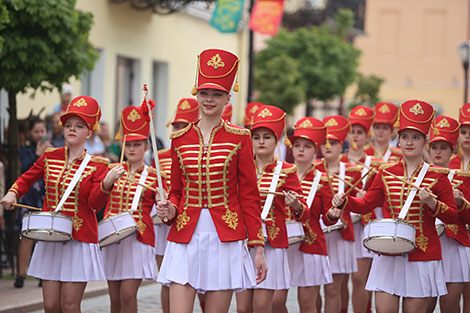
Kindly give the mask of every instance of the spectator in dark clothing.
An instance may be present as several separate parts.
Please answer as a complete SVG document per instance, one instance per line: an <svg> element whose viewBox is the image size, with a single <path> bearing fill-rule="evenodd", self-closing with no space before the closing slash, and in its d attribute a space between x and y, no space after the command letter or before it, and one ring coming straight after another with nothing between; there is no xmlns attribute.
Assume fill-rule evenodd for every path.
<svg viewBox="0 0 470 313"><path fill-rule="evenodd" d="M60 112L55 112L57 113L53 113L50 117L50 131L49 140L50 142L53 147L61 147L65 145L65 141L63 133L63 128L60 124L60 117L62 113Z"/></svg>

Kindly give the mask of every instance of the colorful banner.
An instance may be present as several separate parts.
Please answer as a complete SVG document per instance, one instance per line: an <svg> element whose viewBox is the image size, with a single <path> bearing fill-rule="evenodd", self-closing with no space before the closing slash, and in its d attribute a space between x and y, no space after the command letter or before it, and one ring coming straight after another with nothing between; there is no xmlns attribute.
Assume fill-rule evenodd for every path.
<svg viewBox="0 0 470 313"><path fill-rule="evenodd" d="M251 16L249 25L252 30L260 33L272 35L272 36L276 35L279 29L282 20L284 5L284 0L257 0L253 8Z"/></svg>
<svg viewBox="0 0 470 313"><path fill-rule="evenodd" d="M244 4L244 0L218 0L210 22L211 25L218 30L223 33L232 33L237 31L238 24L241 18L243 10Z"/></svg>

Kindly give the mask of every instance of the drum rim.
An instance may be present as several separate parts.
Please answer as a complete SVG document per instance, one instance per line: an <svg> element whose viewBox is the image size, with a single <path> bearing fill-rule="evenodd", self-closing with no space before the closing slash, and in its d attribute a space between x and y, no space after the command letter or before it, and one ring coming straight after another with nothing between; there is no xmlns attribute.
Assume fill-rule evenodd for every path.
<svg viewBox="0 0 470 313"><path fill-rule="evenodd" d="M100 247L105 247L111 245L120 241L128 237L137 231L137 225L135 226L130 226L122 229L121 231L122 231L134 228L134 232L132 232L127 235L118 241L113 242L109 244L107 244L103 246L101 243L107 239L117 234L115 233L117 232L113 232L112 234L107 235L104 237L98 240L100 245Z"/></svg>
<svg viewBox="0 0 470 313"><path fill-rule="evenodd" d="M382 254L408 254L412 252L416 249L416 245L415 242L408 239L403 238L399 237L383 235L379 235L381 236L373 236L367 237L363 239L363 245L366 249ZM387 252L379 251L375 249L371 249L371 248L366 246L366 242L368 242L372 239L376 239L378 238L384 238L392 240L397 240L404 241L410 243L413 249L409 251L393 253L391 252Z"/></svg>
<svg viewBox="0 0 470 313"><path fill-rule="evenodd" d="M416 226L403 220L390 218L383 218L381 219L375 219L369 220L369 221L366 225L383 221L392 222L399 224L402 224L410 226L416 231Z"/></svg>
<svg viewBox="0 0 470 313"><path fill-rule="evenodd" d="M323 233L328 233L339 230L347 227L346 226L345 224L339 224L337 225L327 226L327 227L323 229Z"/></svg>
<svg viewBox="0 0 470 313"><path fill-rule="evenodd" d="M72 216L66 215L62 213L58 212L46 211L30 211L25 214L23 218L25 218L28 216L35 215L51 216L55 217L68 219L72 221Z"/></svg>
<svg viewBox="0 0 470 313"><path fill-rule="evenodd" d="M135 221L134 217L133 216L131 211L125 211L127 212L122 212L115 214L103 219L102 220L98 222L98 226L108 221L109 220L113 219L120 216L125 216L127 214L131 216L134 220Z"/></svg>
<svg viewBox="0 0 470 313"><path fill-rule="evenodd" d="M27 230L22 230L20 234L24 237L33 240L41 241L54 242L63 242L67 241L72 240L72 234L61 231L53 230L52 232L60 234L65 236L69 238L65 240L42 240L28 236L27 233L33 232L38 233L51 233L51 231L50 230L40 229L29 229Z"/></svg>

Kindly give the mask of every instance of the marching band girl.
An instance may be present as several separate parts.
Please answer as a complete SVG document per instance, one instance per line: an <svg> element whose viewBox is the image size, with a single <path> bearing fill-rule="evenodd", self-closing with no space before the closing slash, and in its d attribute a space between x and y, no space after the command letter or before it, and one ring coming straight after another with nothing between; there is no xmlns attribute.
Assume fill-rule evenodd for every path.
<svg viewBox="0 0 470 313"><path fill-rule="evenodd" d="M414 226L416 249L406 255L374 255L373 261L366 289L374 292L377 312L399 312L399 299L403 296L403 312L426 312L426 309L433 297L447 294L441 262L441 250L435 226L435 216L450 224L457 222L456 204L452 193L451 186L444 169L428 165L422 158L427 136L434 114L434 108L426 102L415 100L403 102L400 108L399 127L399 143L403 153L403 161L383 165L363 198L348 196L346 203L344 193L339 193L334 196L333 205L340 208L344 203L353 211L361 214L371 212L375 207L383 205L385 218L397 219L399 213L406 214L405 222ZM410 182L421 189L412 187L406 182ZM436 196L437 200L431 196L431 192ZM336 209L338 214L342 210Z"/></svg>
<svg viewBox="0 0 470 313"><path fill-rule="evenodd" d="M221 114L230 97L229 93L238 69L239 59L232 53L217 49L203 50L198 59L197 81L193 89L199 104L200 119L171 135L172 143L171 152L172 156L171 187L168 200L159 201L157 207L157 215L171 224L166 252L157 281L170 286L170 312L192 312L196 292L206 294L206 312L228 312L233 290L240 291L247 288L251 288L265 279L267 270L263 248L264 243L259 209L260 199L256 184L256 176L251 139L248 130L229 124L221 119ZM244 240L248 234L248 244L255 252L254 267ZM233 88L238 91L238 81Z"/></svg>
<svg viewBox="0 0 470 313"><path fill-rule="evenodd" d="M299 200L302 192L295 165L277 160L274 155L277 144L283 133L285 126L286 113L278 107L263 105L255 112L251 128L257 175L258 187L262 198L261 205L264 222L263 226L267 240L265 247L266 260L269 270L266 280L253 290L247 290L237 295L237 312L272 312L272 306L277 306L273 301L274 290L290 289L291 283L287 255L288 242L286 229L285 206L287 205L297 221L305 221L308 216L305 200ZM252 257L256 257L252 250Z"/></svg>
<svg viewBox="0 0 470 313"><path fill-rule="evenodd" d="M445 232L440 235L440 239L442 248L442 261L444 269L445 279L448 294L440 297L440 303L441 311L458 313L460 310L460 300L464 287L464 283L470 283L470 238L465 223L470 223L470 208L462 200L464 194L470 195L470 174L465 172L459 172L455 170L450 170L447 176L454 188L454 197L457 204L459 215L458 223L454 224L446 225ZM453 118L446 116L437 116L431 126L429 150L430 157L434 165L448 168L450 159L452 152L456 145L459 134L459 123Z"/></svg>
<svg viewBox="0 0 470 313"><path fill-rule="evenodd" d="M156 279L155 270L156 264L154 256L154 249L155 237L152 219L150 213L156 198L156 193L137 184L135 182L154 188L158 188L156 170L145 165L144 160L145 151L149 148L148 138L149 134L149 117L147 112L136 106L128 106L121 112L121 131L117 139L121 138L124 144L124 154L128 162L112 164L111 168L120 167L124 168L124 173L115 184L111 192L104 216L104 221L112 216L126 212L131 213L138 227L136 232L117 243L102 248L102 254L105 273L108 284L112 313L127 312L137 312L137 291L143 279Z"/></svg>
<svg viewBox="0 0 470 313"><path fill-rule="evenodd" d="M107 172L108 161L100 157L90 157L84 148L85 142L97 128L101 113L98 103L95 99L85 96L79 96L72 100L66 111L60 118L64 127L65 147L48 149L31 168L18 178L1 202L6 209L11 209L16 200L28 190L33 183L44 176L46 192L43 208L44 211L53 211L61 202L65 201L60 209L61 214L69 216L73 219L72 230L72 240L65 242L38 242L33 254L28 274L43 280L43 298L45 312L80 312L80 305L87 281L105 280L103 266L98 244L97 223L95 211L104 207L114 182L124 171L118 168Z"/></svg>

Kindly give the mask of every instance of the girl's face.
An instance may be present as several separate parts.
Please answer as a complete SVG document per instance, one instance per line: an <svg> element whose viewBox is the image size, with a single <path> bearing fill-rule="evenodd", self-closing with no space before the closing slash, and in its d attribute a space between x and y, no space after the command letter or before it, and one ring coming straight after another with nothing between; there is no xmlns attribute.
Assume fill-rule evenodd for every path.
<svg viewBox="0 0 470 313"><path fill-rule="evenodd" d="M393 129L391 128L389 124L383 123L377 123L373 125L373 131L375 139L379 142L389 142L391 138L393 133Z"/></svg>
<svg viewBox="0 0 470 313"><path fill-rule="evenodd" d="M470 150L470 125L462 125L460 126L459 137L459 143L462 149L466 150Z"/></svg>
<svg viewBox="0 0 470 313"><path fill-rule="evenodd" d="M306 163L312 162L316 154L316 148L315 144L311 141L307 139L303 138L298 138L294 141L292 152L293 150L293 156L295 160L295 162Z"/></svg>
<svg viewBox="0 0 470 313"><path fill-rule="evenodd" d="M42 137L46 136L46 127L44 123L40 122L36 123L35 123L30 132L31 140L32 138L33 142L38 143L41 139Z"/></svg>
<svg viewBox="0 0 470 313"><path fill-rule="evenodd" d="M124 152L127 159L129 163L137 163L143 161L144 156L145 152L148 148L148 144L146 140L137 140L133 141L130 141L125 143L125 148Z"/></svg>
<svg viewBox="0 0 470 313"><path fill-rule="evenodd" d="M432 142L430 144L430 149L429 151L431 159L434 165L442 166L443 167L447 167L448 164L452 155L452 149L451 145L447 142L442 140L438 141Z"/></svg>
<svg viewBox="0 0 470 313"><path fill-rule="evenodd" d="M341 142L337 140L332 139L328 139L329 143L331 147L329 148L326 147L326 140L321 146L321 150L324 157L326 161L336 161L338 160L343 146Z"/></svg>
<svg viewBox="0 0 470 313"><path fill-rule="evenodd" d="M365 129L361 125L356 124L352 125L351 130L348 134L349 141L350 143L354 142L357 146L358 149L362 149L366 144L368 140L368 135Z"/></svg>
<svg viewBox="0 0 470 313"><path fill-rule="evenodd" d="M220 117L223 111L225 106L230 100L230 95L226 92L215 89L202 89L197 91L197 96L196 94L197 101L199 105L199 111L202 117Z"/></svg>
<svg viewBox="0 0 470 313"><path fill-rule="evenodd" d="M256 156L262 156L266 157L273 156L277 144L277 140L273 132L267 128L261 127L254 130L252 134L252 140L254 152Z"/></svg>
<svg viewBox="0 0 470 313"><path fill-rule="evenodd" d="M84 145L87 139L91 137L92 133L88 126L82 119L77 116L70 116L66 121L64 125L64 135L66 143L70 146Z"/></svg>
<svg viewBox="0 0 470 313"><path fill-rule="evenodd" d="M404 158L414 158L421 157L426 143L426 139L424 135L420 132L416 130L412 129L405 129L400 132L399 137L399 145L402 150Z"/></svg>

